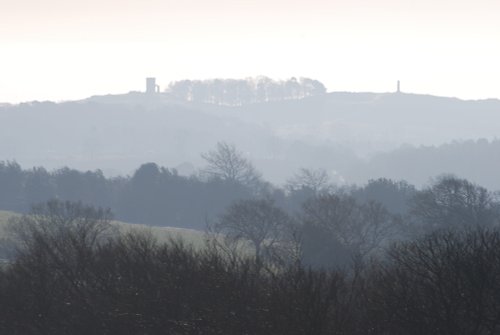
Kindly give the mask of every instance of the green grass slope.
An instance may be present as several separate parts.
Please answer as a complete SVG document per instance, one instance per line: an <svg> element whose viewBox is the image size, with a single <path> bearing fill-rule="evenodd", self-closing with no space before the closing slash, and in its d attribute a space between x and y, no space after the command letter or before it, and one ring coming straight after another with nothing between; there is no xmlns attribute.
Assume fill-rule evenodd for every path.
<svg viewBox="0 0 500 335"><path fill-rule="evenodd" d="M134 232L140 232L150 234L158 239L159 242L166 242L172 239L176 240L181 239L187 244L191 245L194 247L200 247L204 245L205 237L204 232L195 230L171 227L157 227L140 224L135 224L118 221L112 221L112 225L118 228L119 231L123 233ZM5 237L7 224L11 218L20 216L20 214L13 212L0 210L0 240Z"/></svg>

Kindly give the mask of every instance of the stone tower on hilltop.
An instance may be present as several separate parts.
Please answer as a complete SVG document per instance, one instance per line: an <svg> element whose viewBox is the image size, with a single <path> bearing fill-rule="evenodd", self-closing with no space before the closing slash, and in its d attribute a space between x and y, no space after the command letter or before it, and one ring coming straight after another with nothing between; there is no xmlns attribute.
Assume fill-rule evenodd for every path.
<svg viewBox="0 0 500 335"><path fill-rule="evenodd" d="M160 88L159 85L156 84L156 78L152 77L148 77L150 78L146 78L146 93L149 94L153 94L158 93L160 92Z"/></svg>

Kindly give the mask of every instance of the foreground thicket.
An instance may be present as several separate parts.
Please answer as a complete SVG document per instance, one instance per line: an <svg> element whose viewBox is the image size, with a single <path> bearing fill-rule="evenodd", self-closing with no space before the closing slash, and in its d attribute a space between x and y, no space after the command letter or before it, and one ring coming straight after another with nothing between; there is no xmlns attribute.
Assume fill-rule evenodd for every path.
<svg viewBox="0 0 500 335"><path fill-rule="evenodd" d="M298 262L281 265L266 263L264 259L245 256L235 258L227 257L209 243L205 249L195 250L179 241L159 243L151 235L134 233L120 235L111 228L109 211L84 206L78 203L51 201L12 223L18 249L14 259L0 268L0 332L12 334L423 334L497 334L500 330L500 233L493 227L472 227L437 231L409 241L396 243L376 259L366 262L357 262L350 268L334 270L311 270Z"/></svg>

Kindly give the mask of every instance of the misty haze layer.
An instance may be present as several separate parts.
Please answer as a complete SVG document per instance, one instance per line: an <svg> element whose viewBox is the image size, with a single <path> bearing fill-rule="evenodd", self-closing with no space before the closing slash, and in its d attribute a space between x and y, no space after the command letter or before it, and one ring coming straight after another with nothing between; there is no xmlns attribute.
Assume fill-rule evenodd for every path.
<svg viewBox="0 0 500 335"><path fill-rule="evenodd" d="M466 101L456 99L398 93L383 94L367 93L336 93L322 94L306 98L226 106L182 100L166 93L151 95L140 93L132 93L124 95L95 97L80 101L62 103L38 102L0 107L0 160L16 160L25 167L42 166L50 169L68 166L79 169L101 169L108 175L129 174L141 164L152 161L167 167L177 168L183 174L195 173L203 164L200 154L211 149L220 141L232 143L263 172L264 177L274 183L282 183L301 168L323 168L339 183L362 183L371 178L385 177L404 179L418 185L428 182L429 178L444 173L453 173L492 188L500 188L494 167L498 166L500 142L495 140L500 134L500 100Z"/></svg>
<svg viewBox="0 0 500 335"><path fill-rule="evenodd" d="M497 89L500 85L500 47L498 43L500 2L493 0L459 1L445 0L434 1L366 0L335 1L317 0L302 1L266 0L240 1L218 0L211 1L109 0L66 1L58 0L15 0L0 4L0 42L3 46L0 64L0 102L18 102L32 100L65 100L82 98L95 94L117 93L141 88L142 78L151 74L159 77L163 83L184 78L243 77L262 74L284 79L292 73L319 78L332 90L391 92L395 80L402 79L407 91L473 99L499 97Z"/></svg>

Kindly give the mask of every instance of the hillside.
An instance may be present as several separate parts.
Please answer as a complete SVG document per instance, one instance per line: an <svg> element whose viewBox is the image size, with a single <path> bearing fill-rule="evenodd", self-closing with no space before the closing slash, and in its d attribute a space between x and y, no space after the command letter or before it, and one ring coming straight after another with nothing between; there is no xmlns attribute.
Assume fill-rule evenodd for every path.
<svg viewBox="0 0 500 335"><path fill-rule="evenodd" d="M238 109L235 114L246 122L266 125L282 138L319 143L327 141L349 145L358 152L369 154L379 150L394 149L402 144L425 145L436 145L460 139L494 138L500 134L498 123L500 119L500 100L466 101L450 98L399 93L376 94L372 93L343 93L339 92L300 100L257 105L249 105Z"/></svg>
<svg viewBox="0 0 500 335"><path fill-rule="evenodd" d="M213 148L219 140L234 143L263 173L265 178L275 183L282 183L300 168L325 168L337 182L364 182L369 178L380 177L385 171L367 166L381 154L388 155L404 146L437 146L456 141L485 139L490 141L500 136L500 100L467 101L451 98L399 93L357 93L335 92L303 99L251 104L233 107L181 101L167 94L149 95L134 93L92 97L85 100L61 103L37 102L0 107L0 160L16 160L25 167L42 166L50 169L68 166L83 170L102 169L106 175L128 174L145 162L153 161L168 167L178 167L180 173L191 174L204 165L200 154ZM437 174L448 172L463 175L461 170L443 171L437 166L416 177L396 170L397 177L408 177L412 183L420 183ZM453 157L454 165L473 164L460 157ZM482 166L475 167L476 174L484 175ZM497 179L489 175L484 179L488 182ZM482 165L490 158L484 157Z"/></svg>
<svg viewBox="0 0 500 335"><path fill-rule="evenodd" d="M19 214L17 214L13 212L0 210L0 235L2 235L3 234L9 220L11 218Z"/></svg>
<svg viewBox="0 0 500 335"><path fill-rule="evenodd" d="M112 224L118 228L120 232L125 233L133 231L148 233L157 238L160 242L169 240L170 239L180 239L187 243L197 247L204 245L205 237L204 232L190 229L170 227L157 227L138 224L127 223L119 221L113 221ZM8 211L0 211L0 241L6 234L5 230L8 224L9 219L20 214Z"/></svg>

